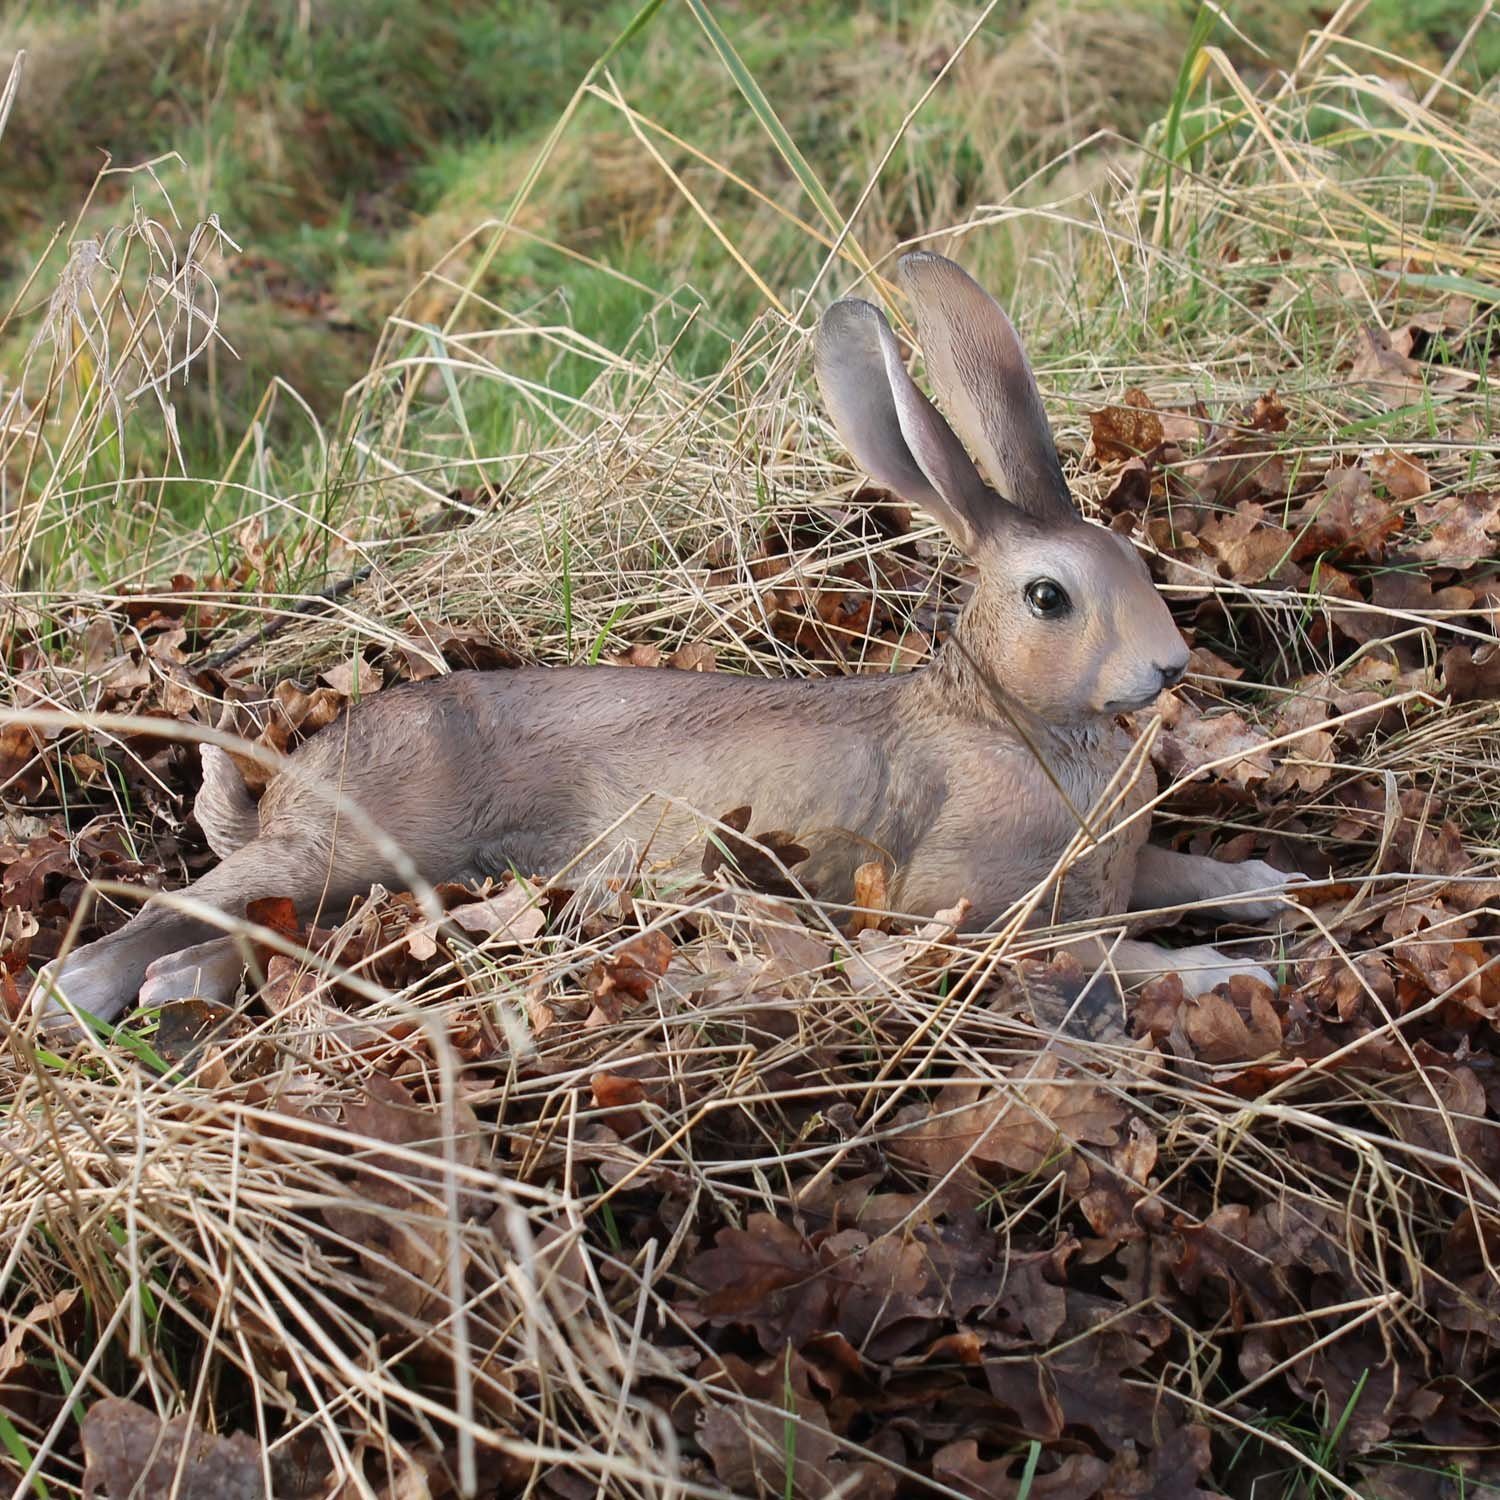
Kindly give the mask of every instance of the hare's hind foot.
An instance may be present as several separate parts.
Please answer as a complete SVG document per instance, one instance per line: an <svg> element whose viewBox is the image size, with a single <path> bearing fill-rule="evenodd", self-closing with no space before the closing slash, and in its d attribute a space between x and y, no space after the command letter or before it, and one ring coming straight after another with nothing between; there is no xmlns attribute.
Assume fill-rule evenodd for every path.
<svg viewBox="0 0 1500 1500"><path fill-rule="evenodd" d="M1270 971L1260 964L1230 957L1211 945L1199 945L1169 949L1127 938L1114 945L1107 960L1109 966L1128 988L1136 988L1151 978L1170 973L1178 974L1186 993L1195 996L1206 995L1235 976L1252 978L1274 990L1280 988Z"/></svg>

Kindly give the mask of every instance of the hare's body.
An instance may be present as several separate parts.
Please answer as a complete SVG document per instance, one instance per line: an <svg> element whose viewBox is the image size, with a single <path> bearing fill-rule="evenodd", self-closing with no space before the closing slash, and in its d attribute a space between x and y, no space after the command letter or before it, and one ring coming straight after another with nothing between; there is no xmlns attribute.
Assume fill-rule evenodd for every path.
<svg viewBox="0 0 1500 1500"><path fill-rule="evenodd" d="M939 672L823 681L748 680L717 674L578 667L463 674L377 696L310 741L260 803L260 834L270 848L313 839L313 863L331 872L340 898L397 876L349 822L332 828L327 790L333 787L370 814L428 880L556 871L590 845L650 868L696 866L703 856L705 820L748 803L754 830L785 829L811 852L795 873L825 900L848 901L857 865L885 859L897 909L925 912L972 891L976 918L987 924L1044 878L1078 829L1077 818L1006 726L949 715ZM1059 733L1038 724L1032 731L1074 808L1091 808L1129 747L1113 726ZM1146 832L1144 821L1072 867L1060 895L1069 918L1126 908L1134 853ZM483 779L454 772L478 760L492 768ZM389 798L393 770L405 781L403 799Z"/></svg>
<svg viewBox="0 0 1500 1500"><path fill-rule="evenodd" d="M874 478L932 511L979 565L975 596L936 664L908 675L796 681L602 667L460 674L375 695L306 743L253 809L222 751L207 752L199 818L224 861L185 894L234 917L255 897L290 895L304 914L339 915L352 896L404 877L391 845L428 881L518 872L549 875L588 849L587 866L609 872L695 868L711 820L748 803L754 831L786 830L811 852L794 872L822 900L848 902L857 866L883 860L895 909L925 914L968 897L976 925L989 925L1047 878L1086 822L1088 835L1057 886L1035 903L1038 918L1093 921L1132 909L1278 889L1284 880L1263 863L1235 866L1146 848L1147 821L1135 814L1155 791L1148 768L1116 785L1130 746L1116 715L1146 705L1182 676L1188 653L1138 557L1123 539L1081 521L1073 511L1029 371L1004 313L952 263L924 254L903 261L931 370L959 424L1008 500L984 484L954 433L909 380L885 320L870 304L845 301L828 310L819 334L818 377L836 424ZM213 923L160 904L58 964L43 980L74 1006L110 1018L131 1001L151 962L217 935ZM1116 950L1124 968L1151 973L1192 961L1209 985L1239 967L1210 949L1165 952L1134 942ZM1264 915L1268 902L1231 902L1241 915Z"/></svg>

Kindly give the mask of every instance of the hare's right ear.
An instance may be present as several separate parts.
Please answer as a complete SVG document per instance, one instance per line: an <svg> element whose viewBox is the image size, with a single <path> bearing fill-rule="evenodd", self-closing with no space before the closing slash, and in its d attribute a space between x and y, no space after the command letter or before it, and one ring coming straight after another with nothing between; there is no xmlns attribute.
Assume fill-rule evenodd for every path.
<svg viewBox="0 0 1500 1500"><path fill-rule="evenodd" d="M820 321L815 344L815 374L829 414L851 454L876 482L930 511L963 549L971 550L980 535L1000 520L1008 508L983 481L956 435L907 374L893 333L879 308L861 299L845 298L829 307Z"/></svg>
<svg viewBox="0 0 1500 1500"><path fill-rule="evenodd" d="M985 465L990 478L1012 504L1049 524L1067 523L1078 516L1060 465L1053 436L1031 368L1012 323L999 304L954 262L931 252L915 251L900 258L899 277L914 306L927 374L962 436Z"/></svg>

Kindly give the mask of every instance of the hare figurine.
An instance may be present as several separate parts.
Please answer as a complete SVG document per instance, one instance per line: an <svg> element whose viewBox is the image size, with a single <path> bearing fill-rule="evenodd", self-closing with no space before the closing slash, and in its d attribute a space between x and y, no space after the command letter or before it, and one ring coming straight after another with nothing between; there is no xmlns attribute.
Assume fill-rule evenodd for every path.
<svg viewBox="0 0 1500 1500"><path fill-rule="evenodd" d="M885 316L872 303L847 297L825 311L815 338L815 373L831 418L856 461L878 483L931 513L977 567L977 586L949 641L930 665L907 674L796 681L590 667L465 672L383 691L308 740L254 804L222 751L204 746L206 774L196 813L222 863L184 890L199 912L152 901L121 929L53 962L36 984L55 1018L69 1006L109 1021L135 1000L150 965L169 993L175 953L194 948L179 967L233 987L239 970L207 962L211 944L254 897L289 896L307 918L403 876L393 845L427 881L557 870L597 839L627 868L696 867L705 827L724 809L751 804L758 826L792 830L811 855L796 873L825 900L849 902L858 865L883 858L894 910L925 915L967 896L976 928L995 923L1042 882L1053 882L1036 907L1041 917L1092 923L1136 910L1207 901L1243 920L1274 913L1289 878L1262 861L1233 864L1149 846L1142 808L1155 793L1149 767L1119 794L1119 773L1132 746L1116 716L1148 705L1184 677L1189 653L1142 560L1124 538L1083 520L1072 502L1030 367L1007 314L956 264L930 252L902 258L898 275L914 309L926 367L954 427L913 384ZM1202 946L1172 951L1128 937L1113 944L1108 961L1127 980L1176 969L1195 991L1258 968ZM1090 830L1078 856L1060 875L1055 868L1084 821Z"/></svg>

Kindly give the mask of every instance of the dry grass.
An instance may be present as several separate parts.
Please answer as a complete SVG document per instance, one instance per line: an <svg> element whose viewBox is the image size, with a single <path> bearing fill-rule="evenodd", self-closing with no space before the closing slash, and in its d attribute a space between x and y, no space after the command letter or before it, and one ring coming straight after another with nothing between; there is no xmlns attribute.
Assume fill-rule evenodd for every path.
<svg viewBox="0 0 1500 1500"><path fill-rule="evenodd" d="M1161 1391L1216 1435L1216 1481L1283 1495L1448 1494L1387 1488L1403 1461L1494 1482L1488 1451L1428 1451L1396 1415L1426 1349L1495 1327L1496 1123L1415 1025L1441 1015L1450 990L1383 1018L1369 963L1462 933L1495 965L1499 708L1445 706L1429 669L1381 729L1340 741L1331 778L1305 797L1205 811L1190 782L1164 790L1163 830L1232 836L1236 820L1330 865L1366 903L1413 911L1447 880L1385 857L1401 834L1398 793L1430 793L1463 828L1469 913L1442 907L1422 931L1350 943L1335 907L1303 913L1285 938L1293 1018L1331 1040L1295 1062L1067 1038L1067 974L1016 968L1018 934L847 939L841 912L724 891L642 889L604 916L406 972L409 926L388 898L350 920L362 954L339 992L300 978L206 1046L137 1023L125 1039L58 1059L14 1025L0 1054L0 1302L26 1363L0 1361L13 1492L79 1493L78 1413L111 1392L216 1431L249 1432L267 1494L827 1495L971 1493L922 1470L916 1451L849 1437L827 1462L822 1393L788 1362L772 1395L729 1384L687 1268L713 1231L759 1215L914 1240L937 1220L978 1225L1000 1260L1105 1233L1078 1184L1119 1192L1125 1140L1152 1146L1148 1175L1128 1190L1113 1319L1163 1321L1156 1363L1098 1365L1092 1378L1141 1402ZM258 680L437 640L436 622L459 622L536 661L585 660L640 644L713 646L722 669L772 673L856 670L881 645L806 602L839 591L867 600L915 652L963 598L962 568L929 530L873 532L807 380L804 345L817 306L889 247L864 227L902 218L880 188L814 292L784 284L715 378L687 379L665 355L700 311L689 293L663 302L628 350L601 349L554 304L517 309L466 282L512 231L501 222L412 291L421 327L402 309L305 485L251 437L198 520L180 521L169 480L131 472L130 425L160 408L172 355L211 336L197 239L140 219L102 252L78 247L0 426L11 636L43 635L49 706L97 708L99 684L67 656L70 637L136 585L222 609L216 648L344 573L362 581L238 657L236 671ZM1434 76L1408 92L1375 79L1376 58L1330 33L1313 36L1294 75L1250 89L1219 54L1203 52L1181 118L1140 150L1106 137L1083 175L1069 156L1006 201L925 236L985 273L1016 264L1014 298L1081 492L1101 506L1113 481L1084 463L1085 413L1132 387L1224 417L1274 383L1296 420L1281 455L1290 467L1364 464L1393 446L1422 455L1439 494L1500 485L1485 379L1389 401L1346 366L1366 324L1393 328L1451 295L1493 296L1500 279L1495 109ZM1268 726L1299 675L1342 671L1327 589L1176 573L1167 591L1215 648L1248 670L1221 697ZM1043 1147L997 1170L983 1132L954 1125L960 1148L939 1168L912 1162L910 1138L955 1107L943 1085L966 1081L1041 1123ZM643 1003L588 1024L600 980L645 931L672 936L670 963ZM1418 656L1495 630L1493 591L1458 616L1406 606L1362 652L1417 632ZM1185 1325L1158 1232L1181 1251L1231 1263L1221 1315ZM1316 1260L1345 1296L1282 1314L1260 1279ZM706 1462L705 1414L728 1413L744 1435L750 1479ZM1368 1008L1347 1049L1317 1007L1343 974ZM1372 779L1389 788L1384 825L1351 834L1345 791ZM582 360L599 372L576 399L535 381L534 370ZM1106 1346L1073 1326L1060 1348L993 1355L999 1365ZM1468 1231L1477 1273L1460 1278L1438 1252ZM914 1380L915 1359L885 1366L869 1403ZM1489 1373L1468 1373L1469 1410L1495 1418ZM128 806L138 845L149 849L163 814ZM1113 1122L1103 1134L1069 1126L1071 1101ZM258 520L253 574L225 579ZM1455 349L1455 368L1490 368L1488 344ZM503 407L507 446L486 437Z"/></svg>

